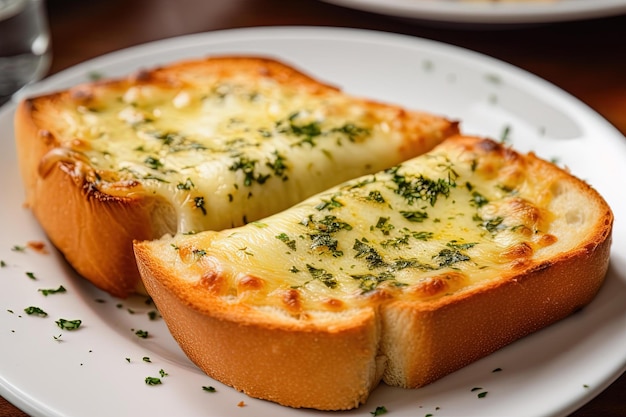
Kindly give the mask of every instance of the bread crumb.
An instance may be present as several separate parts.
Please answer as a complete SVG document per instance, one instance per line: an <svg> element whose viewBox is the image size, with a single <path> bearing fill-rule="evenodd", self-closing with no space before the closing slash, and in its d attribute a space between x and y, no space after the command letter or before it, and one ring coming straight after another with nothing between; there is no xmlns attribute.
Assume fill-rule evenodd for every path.
<svg viewBox="0 0 626 417"><path fill-rule="evenodd" d="M47 254L48 252L46 248L45 243L41 241L29 241L28 243L27 241L27 246L35 251L43 254Z"/></svg>
<svg viewBox="0 0 626 417"><path fill-rule="evenodd" d="M244 401L240 401L237 405L239 407L245 407L246 405Z"/></svg>

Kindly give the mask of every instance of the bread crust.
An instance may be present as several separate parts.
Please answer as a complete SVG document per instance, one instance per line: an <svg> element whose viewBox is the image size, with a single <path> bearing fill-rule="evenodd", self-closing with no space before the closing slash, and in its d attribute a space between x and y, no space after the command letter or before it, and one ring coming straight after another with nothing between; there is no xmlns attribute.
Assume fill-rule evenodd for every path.
<svg viewBox="0 0 626 417"><path fill-rule="evenodd" d="M385 373L385 382L393 386L416 388L426 385L479 359L519 339L558 321L580 310L590 302L600 288L606 274L611 242L610 238L580 248L574 252L537 265L520 275L505 277L500 281L452 299L423 308L402 302L384 307L382 311L383 332L389 335L384 340L398 340L405 334L422 334L416 343L388 344L383 346L382 353L399 360L388 363L399 363L398 367Z"/></svg>
<svg viewBox="0 0 626 417"><path fill-rule="evenodd" d="M114 296L125 297L137 290L140 283L132 248L132 239L152 239L162 231L153 229L152 215L164 202L154 198L122 197L109 195L100 191L71 157L48 165L43 158L55 147L56 139L46 130L42 129L33 118L34 105L27 101L17 108L15 125L21 174L25 182L26 202L51 241L77 272Z"/></svg>
<svg viewBox="0 0 626 417"><path fill-rule="evenodd" d="M334 317L323 325L305 324L286 319L277 313L261 314L250 308L229 305L211 295L209 290L200 284L180 285L156 259L153 265L141 264L141 269L155 271L146 275L145 285L148 292L158 303L158 307L171 333L190 359L210 376L253 397L266 399L285 406L337 410L352 409L365 401L382 376L378 353L379 327L374 309L364 309L354 313ZM148 260L150 256L139 244L135 249L139 258Z"/></svg>
<svg viewBox="0 0 626 417"><path fill-rule="evenodd" d="M73 119L68 122L68 113L81 106L88 107L115 91L121 94L139 85L174 91L191 89L208 77L223 79L231 77L248 77L252 79L271 79L286 87L298 89L313 97L342 94L337 88L318 81L283 63L268 58L225 56L182 62L139 72L123 79L98 81L48 95L25 100L19 104L15 117L16 141L21 174L25 185L26 202L53 244L58 248L75 270L98 287L119 298L143 289L132 251L132 241L155 239L178 230L179 217L171 201L147 192L140 181L114 181L104 188L102 178L115 177L116 172L94 168L81 151L88 145L81 137L67 136L66 127L79 122ZM447 136L458 132L457 124L439 117L371 101L354 98L354 102L373 112L383 114L395 123L394 129L405 138L393 159L405 159L427 150ZM284 197L277 195L269 200L274 205L256 208L244 220L249 221L268 215L293 203L289 198L303 198L311 193L304 177L295 191L286 189ZM337 167L325 177L326 181L340 181L341 169ZM320 182L320 187L331 185Z"/></svg>
<svg viewBox="0 0 626 417"><path fill-rule="evenodd" d="M207 374L252 396L273 401L287 406L334 410L348 409L362 404L381 377L389 385L415 389L430 383L529 334L567 317L588 304L602 285L609 263L613 214L604 200L590 186L531 154L523 156L494 142L477 138L450 138L438 147L500 155L502 166L523 165L534 177L552 187L566 187L568 193L577 193L590 207L585 221L592 222L589 233L583 236L567 231L557 237L568 241L566 250L529 259L523 255L500 271L495 279L478 284L468 285L446 296L416 299L409 294L410 290L381 290L366 303L322 314L314 311L300 310L298 319L276 309L257 308L259 303L242 301L224 296L229 290L220 287L227 261L213 260L191 264L165 248L170 245L184 245L185 239L164 239L159 242L136 242L134 248L144 283L175 338L190 358ZM568 215L567 200L556 199L560 215ZM261 271L248 270L241 273L272 280ZM554 188L554 194L566 192Z"/></svg>

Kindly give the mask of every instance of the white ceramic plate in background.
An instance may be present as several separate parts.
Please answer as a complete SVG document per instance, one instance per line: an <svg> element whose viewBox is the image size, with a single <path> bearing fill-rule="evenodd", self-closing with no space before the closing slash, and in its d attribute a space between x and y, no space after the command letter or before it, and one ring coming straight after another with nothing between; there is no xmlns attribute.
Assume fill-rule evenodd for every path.
<svg viewBox="0 0 626 417"><path fill-rule="evenodd" d="M350 8L362 10L395 17L451 23L501 25L555 22L605 17L626 13L626 0L554 0L508 1L486 0L323 0L323 1Z"/></svg>
<svg viewBox="0 0 626 417"><path fill-rule="evenodd" d="M577 314L513 344L420 390L402 390L381 385L362 408L336 415L369 416L379 406L385 406L392 416L405 416L565 416L598 394L624 371L626 362L626 229L619 216L626 211L621 179L626 178L626 140L616 129L582 103L548 83L508 64L456 47L405 36L349 29L283 27L228 30L170 39L116 52L84 63L37 83L30 92L51 91L88 80L93 71L106 76L122 76L136 69L159 65L186 58L225 53L267 55L286 61L353 94L422 109L462 121L463 132L499 138L507 128L511 145L522 151L534 151L548 159L555 159L602 192L616 213L612 259L606 282L594 302ZM23 207L23 189L19 177L12 131L13 104L0 110L0 336L0 393L33 416L83 417L147 415L152 416L324 416L332 413L291 409L248 397L207 377L188 360L170 336L163 321L148 317L155 308L140 297L127 300L113 299L76 276L50 244L29 211ZM54 322L59 319L82 320L82 327L73 332L60 330ZM45 241L48 255L30 249L18 250L30 241ZM44 318L25 315L25 307L38 306L50 314ZM146 376L159 377L161 369L165 374L159 387L144 384ZM62 284L68 292L43 296L41 289L56 289ZM148 330L149 338L137 338L136 330ZM218 392L206 392L202 386L214 386ZM481 399L477 392L489 392Z"/></svg>

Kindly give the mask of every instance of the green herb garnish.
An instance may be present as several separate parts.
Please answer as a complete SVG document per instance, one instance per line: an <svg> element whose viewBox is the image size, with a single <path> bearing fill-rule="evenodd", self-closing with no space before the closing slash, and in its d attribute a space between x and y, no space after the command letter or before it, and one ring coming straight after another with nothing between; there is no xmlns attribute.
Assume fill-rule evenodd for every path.
<svg viewBox="0 0 626 417"><path fill-rule="evenodd" d="M306 266L308 271L314 279L321 281L325 285L331 289L337 287L338 283L335 277L330 273L323 269L319 268L315 268L314 266L307 264Z"/></svg>
<svg viewBox="0 0 626 417"><path fill-rule="evenodd" d="M146 165L150 168L157 170L163 167L163 163L157 158L150 156L148 156L144 161L145 165Z"/></svg>
<svg viewBox="0 0 626 417"><path fill-rule="evenodd" d="M45 311L38 307L32 306L27 307L23 310L29 315L34 315L42 317L45 317L49 315L45 312Z"/></svg>
<svg viewBox="0 0 626 417"><path fill-rule="evenodd" d="M66 291L66 289L61 285L56 289L39 289L38 291L42 293L45 296L47 296L51 294L61 293L65 293Z"/></svg>
<svg viewBox="0 0 626 417"><path fill-rule="evenodd" d="M78 329L81 326L82 322L81 320L68 320L61 318L55 322L58 326L61 329L70 331Z"/></svg>
<svg viewBox="0 0 626 417"><path fill-rule="evenodd" d="M381 230L381 231L385 236L389 235L391 231L395 228L390 222L389 224L389 218L387 217L379 217L379 218L376 225L375 224L375 228Z"/></svg>
<svg viewBox="0 0 626 417"><path fill-rule="evenodd" d="M207 213L205 206L205 202L204 197L195 197L194 200L194 207L199 208L203 214L204 215L208 214Z"/></svg>
<svg viewBox="0 0 626 417"><path fill-rule="evenodd" d="M287 245L291 250L295 251L296 249L296 241L292 239L291 240L287 234L283 232L276 236L275 237Z"/></svg>
<svg viewBox="0 0 626 417"><path fill-rule="evenodd" d="M470 200L470 204L478 208L482 207L490 202L489 201L489 200L481 194L476 191L473 191L471 195L472 195L472 199Z"/></svg>
<svg viewBox="0 0 626 417"><path fill-rule="evenodd" d="M388 411L385 406L380 406L376 407L375 411L369 413L371 414L376 417L376 416L380 416L386 414Z"/></svg>
<svg viewBox="0 0 626 417"><path fill-rule="evenodd" d="M451 187L457 186L451 175L454 171L449 172L448 180L441 179L433 180L421 175L411 178L399 173L400 165L385 171L392 175L392 180L398 187L393 191L404 198L409 205L413 204L417 201L424 201L429 202L432 207L440 196L449 197Z"/></svg>
<svg viewBox="0 0 626 417"><path fill-rule="evenodd" d="M442 268L451 266L456 263L470 260L470 257L463 253L458 249L454 249L444 248L436 255L432 257L438 264Z"/></svg>
<svg viewBox="0 0 626 417"><path fill-rule="evenodd" d="M255 182L262 185L269 179L270 175L263 175L255 173L257 161L248 158L244 156L236 156L233 163L229 168L229 170L234 171L241 171L244 175L244 185L249 187Z"/></svg>
<svg viewBox="0 0 626 417"><path fill-rule="evenodd" d="M162 382L160 378L154 377L146 377L145 379L145 383L148 385L155 386L153 385L158 385L162 384Z"/></svg>
<svg viewBox="0 0 626 417"><path fill-rule="evenodd" d="M357 253L354 258L364 258L366 261L369 269L375 269L373 268L383 267L387 265L384 261L381 255L371 246L367 244L365 239L361 240L355 240L353 248Z"/></svg>
<svg viewBox="0 0 626 417"><path fill-rule="evenodd" d="M428 216L427 212L423 211L400 211L400 212L404 218L411 222L422 222L428 218Z"/></svg>
<svg viewBox="0 0 626 417"><path fill-rule="evenodd" d="M178 183L177 185L177 189L182 190L187 190L185 191L191 190L194 186L193 182L192 182L188 177L184 183Z"/></svg>

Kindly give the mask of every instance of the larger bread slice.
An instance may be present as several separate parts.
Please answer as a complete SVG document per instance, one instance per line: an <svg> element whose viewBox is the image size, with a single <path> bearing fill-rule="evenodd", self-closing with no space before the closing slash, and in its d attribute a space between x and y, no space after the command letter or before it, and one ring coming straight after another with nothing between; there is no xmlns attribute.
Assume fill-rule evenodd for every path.
<svg viewBox="0 0 626 417"><path fill-rule="evenodd" d="M135 252L144 282L173 335L187 355L209 375L252 396L291 406L328 410L349 409L363 403L382 378L389 385L408 388L421 387L524 336L565 317L589 303L602 284L608 266L613 216L608 204L589 185L534 154L522 154L489 139L458 136L445 141L429 153L382 172L352 180L313 197L281 213L236 229L166 237L157 241L135 243Z"/></svg>
<svg viewBox="0 0 626 417"><path fill-rule="evenodd" d="M313 194L348 179L385 168L426 151L457 130L456 123L434 115L354 97L314 79L285 64L266 58L225 56L181 62L133 74L127 78L90 83L53 94L29 99L18 105L15 121L18 155L26 192L26 201L54 245L64 254L72 267L101 288L121 298L136 290L140 281L132 250L132 239L156 239L167 233L184 233L237 226L273 214Z"/></svg>

